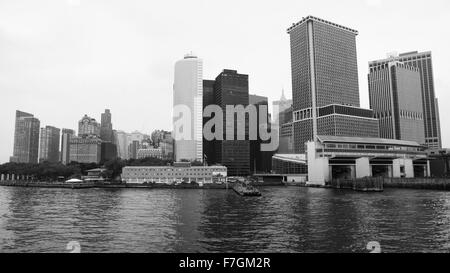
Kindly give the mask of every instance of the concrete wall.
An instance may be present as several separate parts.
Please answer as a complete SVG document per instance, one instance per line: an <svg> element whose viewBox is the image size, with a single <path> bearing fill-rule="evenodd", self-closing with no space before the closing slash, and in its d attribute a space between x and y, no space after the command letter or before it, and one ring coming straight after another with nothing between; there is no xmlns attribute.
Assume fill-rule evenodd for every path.
<svg viewBox="0 0 450 273"><path fill-rule="evenodd" d="M394 160L393 161L393 177L396 178L403 178L401 177L410 178L414 178L414 173L413 160L411 159L396 159ZM401 167L404 167L404 172L401 171Z"/></svg>
<svg viewBox="0 0 450 273"><path fill-rule="evenodd" d="M368 157L364 157L356 160L356 178L372 177L372 174L370 166L370 161Z"/></svg>
<svg viewBox="0 0 450 273"><path fill-rule="evenodd" d="M307 184L312 185L320 185L324 186L326 183L330 181L329 172L330 174L329 158L317 158L316 151L316 147L314 142L307 142L307 151L308 173L308 180Z"/></svg>

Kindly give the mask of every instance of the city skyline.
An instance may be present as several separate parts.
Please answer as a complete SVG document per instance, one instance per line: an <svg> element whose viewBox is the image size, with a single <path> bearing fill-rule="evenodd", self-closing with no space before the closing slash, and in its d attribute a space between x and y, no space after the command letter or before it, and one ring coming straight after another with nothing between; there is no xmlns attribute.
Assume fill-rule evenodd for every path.
<svg viewBox="0 0 450 273"><path fill-rule="evenodd" d="M0 137L2 148L0 155L0 162L7 162L12 153L14 125L14 113L17 109L34 114L44 124L51 124L59 128L77 128L76 123L82 113L101 113L106 107L114 113L114 127L128 132L136 130L149 132L156 128L171 129L171 114L163 111L164 107L171 105L171 93L173 77L172 67L175 60L191 49L204 60L205 78L212 78L223 69L230 68L249 75L250 93L269 97L269 101L277 100L283 86L286 91L287 99L291 98L289 43L284 31L286 27L300 20L303 15L311 14L360 30L360 35L357 40L359 84L362 107L368 108L368 89L366 81L368 62L379 58L391 51L406 52L416 50L433 52L436 90L436 96L443 105L450 100L449 96L446 92L450 85L445 76L445 67L449 57L445 51L449 46L439 39L441 32L426 27L445 19L439 15L439 7L448 7L448 3L442 1L434 7L437 11L427 24L408 21L402 26L402 20L395 20L397 25L391 29L386 25L395 22L392 18L373 27L369 26L373 17L368 16L364 11L383 10L388 17L395 12L385 9L387 1L372 1L355 4L355 8L361 11L361 15L350 17L328 13L311 7L300 13L284 8L275 9L276 16L284 16L279 20L271 20L270 24L257 20L253 23L242 22L245 32L234 34L231 30L224 29L221 35L231 40L237 35L247 34L246 44L228 42L225 45L230 53L223 53L222 47L210 48L208 43L203 47L196 43L192 44L197 34L192 37L184 33L182 43L168 51L167 56L158 57L155 65L150 58L140 62L138 66L127 68L133 71L140 71L139 77L122 83L111 92L111 97L106 97L99 101L94 99L109 93L108 87L116 82L111 81L116 71L103 71L95 66L103 63L103 58L96 59L90 69L84 70L84 66L76 66L90 75L80 75L91 80L98 75L98 80L83 84L75 79L80 74L72 75L70 67L63 67L60 73L54 73L53 67L40 67L39 63L45 66L55 64L50 60L37 60L25 59L24 65L19 62L24 60L16 56L18 49L10 47L12 42L26 42L36 38L19 27L27 27L30 21L14 25L17 19L4 15L5 10L15 11L14 4L2 4L0 24L0 40L5 46L0 47L0 55L4 61L0 66L0 88L5 91L6 107L2 108L2 130ZM55 95L56 90L66 100L70 99L72 108L68 108L61 102L50 111L46 105L48 99ZM440 106L443 147L448 147L449 130L445 127L446 121L444 117L448 116L446 107ZM255 52L261 57L263 52L268 52L263 61L280 67L280 71L269 71L272 76L266 77L264 70L272 69L260 68L262 59L256 59ZM266 29L270 39L280 39L269 45L270 51L265 46L252 53L252 47L260 47L259 39L263 39ZM88 6L83 2L78 6L69 8L80 12L91 12L99 7ZM31 70L25 69L23 81L18 80L17 75L20 67L24 66L32 61ZM157 79L162 84L137 86L136 79L147 82ZM106 16L116 14L118 6L111 5L102 15ZM53 28L44 33L44 39L59 37ZM71 78L74 86L61 85L58 80ZM136 110L128 108L136 101L136 95L142 99ZM77 53L82 53L83 46L74 45ZM92 96L93 100L81 105L88 95ZM194 2L203 8L207 10L208 4ZM262 4L264 8L262 14L266 13L270 5ZM251 27L256 32L249 34L245 28ZM121 44L121 49L124 50L133 45ZM19 28L18 37L14 35L14 27ZM37 79L41 73L45 74L42 81ZM45 79L54 79L51 84L45 83ZM50 42L39 40L38 46ZM71 64L73 60L68 57L66 66ZM158 104L151 100L155 97L159 99ZM103 30L109 30L109 26L102 25ZM410 37L413 33L419 36L415 39ZM385 38L387 42L374 44ZM243 11L248 10L248 5L244 4ZM403 32L396 32L397 27L403 29ZM83 41L90 42L89 35ZM409 12L410 16L420 11ZM47 52L44 56L54 57ZM35 7L44 13L48 11ZM118 30L123 31L129 24ZM100 120L99 115L95 115L96 120ZM188 20L185 16L179 20ZM92 90L99 90L95 95ZM137 23L131 19L130 24ZM232 16L240 15L239 11ZM108 41L108 35L103 42ZM124 74L126 79L130 74ZM148 70L149 64L153 69ZM261 15L254 15L257 19Z"/></svg>

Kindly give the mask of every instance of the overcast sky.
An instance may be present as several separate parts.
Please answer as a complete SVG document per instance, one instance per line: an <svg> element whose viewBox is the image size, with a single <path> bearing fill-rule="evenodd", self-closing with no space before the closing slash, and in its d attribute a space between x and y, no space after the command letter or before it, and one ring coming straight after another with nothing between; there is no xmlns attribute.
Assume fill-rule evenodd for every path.
<svg viewBox="0 0 450 273"><path fill-rule="evenodd" d="M266 96L272 101L279 98L283 87L291 98L291 83L289 37L285 29L309 14L359 30L360 34L357 38L361 102L363 107L368 107L367 71L369 61L385 57L388 52L433 51L436 92L440 100L441 122L444 146L450 147L450 128L447 124L450 116L450 79L449 75L450 53L450 29L447 22L450 17L450 0L411 1L389 0L271 1L217 0L112 1L86 0L0 0L0 163L8 161L13 152L14 116L17 109L34 114L41 122L41 126L50 125L62 128L77 129L77 123L85 113L100 121L100 115L106 107L112 110L114 128L119 130L150 132L154 129L171 129L172 94L174 63L191 50L204 60L204 79L214 79L223 68L234 69L249 75L250 93Z"/></svg>

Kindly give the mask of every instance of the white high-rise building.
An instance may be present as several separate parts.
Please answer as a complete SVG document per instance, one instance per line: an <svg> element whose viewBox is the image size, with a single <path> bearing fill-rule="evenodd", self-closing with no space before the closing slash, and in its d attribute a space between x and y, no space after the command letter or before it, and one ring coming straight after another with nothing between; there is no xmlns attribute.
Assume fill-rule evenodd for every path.
<svg viewBox="0 0 450 273"><path fill-rule="evenodd" d="M176 161L186 160L193 161L195 160L203 162L203 149L202 145L203 137L203 119L202 115L203 111L203 63L201 59L191 54L187 54L183 60L178 61L175 65L174 90L174 121L175 157ZM184 121L181 131L177 129L181 119L180 109L189 110L191 116L182 118Z"/></svg>
<svg viewBox="0 0 450 273"><path fill-rule="evenodd" d="M115 139L115 143L117 146L118 157L125 160L129 159L128 147L130 142L129 141L129 134L123 131L116 131L114 134Z"/></svg>

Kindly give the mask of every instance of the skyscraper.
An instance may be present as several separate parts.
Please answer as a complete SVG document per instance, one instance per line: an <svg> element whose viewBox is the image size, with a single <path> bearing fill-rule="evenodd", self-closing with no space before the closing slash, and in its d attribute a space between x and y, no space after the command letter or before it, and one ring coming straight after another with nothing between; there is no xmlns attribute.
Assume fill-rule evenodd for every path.
<svg viewBox="0 0 450 273"><path fill-rule="evenodd" d="M214 87L215 81L213 80L204 80L203 83L203 106L204 110L207 106L214 105L215 105L215 100ZM204 159L208 165L213 165L215 162L215 147L214 141L209 141L204 138L203 139L203 149ZM203 119L203 126L208 122L209 118L205 117Z"/></svg>
<svg viewBox="0 0 450 273"><path fill-rule="evenodd" d="M101 146L102 142L97 136L93 135L89 135L82 137L71 137L70 142L70 162L87 163L100 163L101 159Z"/></svg>
<svg viewBox="0 0 450 273"><path fill-rule="evenodd" d="M141 147L141 143L139 141L135 140L129 144L128 149L129 158L131 159L135 159L139 158L137 156L138 151Z"/></svg>
<svg viewBox="0 0 450 273"><path fill-rule="evenodd" d="M54 163L59 161L59 155L60 133L60 129L56 128L52 126L46 126L45 128L41 128L40 139L40 145L39 162L44 162L46 161Z"/></svg>
<svg viewBox="0 0 450 273"><path fill-rule="evenodd" d="M112 121L112 117L111 113L109 109L105 109L105 112L101 114L101 120L100 137L103 141L108 142L112 142L114 141L113 130Z"/></svg>
<svg viewBox="0 0 450 273"><path fill-rule="evenodd" d="M282 93L280 100L273 102L273 112L275 120L279 126L278 136L277 134L278 139L279 147L277 152L281 154L288 154L294 152L293 135L293 126L292 122L293 118L292 104L292 100L286 99L285 94L283 88Z"/></svg>
<svg viewBox="0 0 450 273"><path fill-rule="evenodd" d="M64 129L63 127L61 135L61 147L60 160L62 164L66 165L70 163L70 142L71 138L75 136L76 134L74 130L68 129Z"/></svg>
<svg viewBox="0 0 450 273"><path fill-rule="evenodd" d="M100 163L101 159L101 147L102 141L100 138L100 125L95 119L85 115L79 122L78 137L70 137L70 162L87 163Z"/></svg>
<svg viewBox="0 0 450 273"><path fill-rule="evenodd" d="M375 113L375 117L380 120L380 136L383 138L414 141L420 144L425 144L425 134L423 116L423 109L420 74L419 69L399 62L394 61L386 64L381 64L377 66L372 66L368 75L369 83L370 104Z"/></svg>
<svg viewBox="0 0 450 273"><path fill-rule="evenodd" d="M123 131L116 131L115 136L115 142L117 146L118 157L125 160L128 159L129 159L128 147L130 142L129 142L127 133Z"/></svg>
<svg viewBox="0 0 450 273"><path fill-rule="evenodd" d="M176 161L186 160L195 161L203 161L203 126L202 128L203 120L203 65L202 60L191 54L187 54L183 60L178 61L175 65L174 92L174 131L173 131L175 142L175 155ZM189 109L190 113L190 117L183 117L190 122L190 126L183 124L183 134L175 127L179 117L178 109ZM187 136L185 139L181 135Z"/></svg>
<svg viewBox="0 0 450 273"><path fill-rule="evenodd" d="M387 64L392 61L397 61L409 66L415 67L419 69L421 84L421 92L423 108L425 136L425 144L431 148L441 148L442 146L440 122L439 115L438 100L435 93L434 86L434 81L432 61L432 52L419 52L415 51L401 54L392 54L386 59L374 61L369 63L369 70Z"/></svg>
<svg viewBox="0 0 450 273"><path fill-rule="evenodd" d="M11 162L22 163L38 163L39 139L40 121L31 114L19 111L16 111L15 129L14 142L14 148L13 155L10 160Z"/></svg>
<svg viewBox="0 0 450 273"><path fill-rule="evenodd" d="M369 137L379 137L378 120L373 118L373 111L360 108L357 64L356 41L357 31L313 16L308 16L290 27L287 31L290 36L293 101L294 129L294 149L296 153L303 153L305 149L305 143L312 140L316 140L318 135Z"/></svg>
<svg viewBox="0 0 450 273"><path fill-rule="evenodd" d="M112 123L112 117L111 113L109 109L105 109L105 112L101 114L100 137L102 141L101 150L101 162L105 162L117 158L117 145L115 144L115 140L113 128Z"/></svg>
<svg viewBox="0 0 450 273"><path fill-rule="evenodd" d="M226 118L227 114L226 107L231 106L241 105L245 107L249 106L249 92L248 75L240 74L233 70L225 70L216 77L214 87L214 94L215 104L221 107L223 112L223 126L224 140L218 140L214 141L215 162L227 167L229 176L245 176L250 174L250 142L248 136L249 132L248 127L248 122L246 122L245 129L245 135L247 140L237 140L237 121L235 118L234 140L226 140Z"/></svg>
<svg viewBox="0 0 450 273"><path fill-rule="evenodd" d="M101 146L101 158L100 162L105 162L116 159L117 157L118 152L117 151L117 145L111 142L108 142L102 141Z"/></svg>
<svg viewBox="0 0 450 273"><path fill-rule="evenodd" d="M280 126L285 123L286 123L286 120L291 120L292 118L292 110L291 113L290 111L291 115L290 117L286 117L286 110L287 110L292 107L292 103L293 103L291 99L288 100L285 96L285 93L283 88L282 93L280 100L276 101L273 102L273 111L274 117Z"/></svg>
<svg viewBox="0 0 450 273"><path fill-rule="evenodd" d="M85 115L79 122L78 136L80 137L87 136L91 136L96 135L94 136L100 137L100 125L95 119Z"/></svg>
<svg viewBox="0 0 450 273"><path fill-rule="evenodd" d="M250 169L251 173L269 173L271 170L273 152L266 151L262 151L261 145L264 143L268 143L268 141L262 141L259 130L257 132L257 140L250 140ZM255 95L249 95L249 104L255 106L257 111L257 119L258 130L260 125L266 124L270 129L270 119L268 111L268 98L263 96ZM265 111L264 115L268 118L265 120L261 120L260 112L264 110Z"/></svg>

